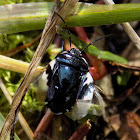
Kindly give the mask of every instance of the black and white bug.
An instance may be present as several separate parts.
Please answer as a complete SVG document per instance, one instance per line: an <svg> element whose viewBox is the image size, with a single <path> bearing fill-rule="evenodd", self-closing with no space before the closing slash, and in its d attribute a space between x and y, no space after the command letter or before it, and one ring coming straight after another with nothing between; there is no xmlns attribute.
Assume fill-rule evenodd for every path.
<svg viewBox="0 0 140 140"><path fill-rule="evenodd" d="M49 88L48 90L47 97L45 102L48 108L50 108L51 111L57 114L65 113L66 112L70 111L78 99L82 99L86 91L92 84L93 86L93 80L90 74L88 69L88 65L87 61L83 58L81 53L78 49L72 48L72 49L68 51L64 51L57 55L55 59L48 67L46 71L43 75L48 74L48 80L47 78L48 83L47 83Z"/></svg>
<svg viewBox="0 0 140 140"><path fill-rule="evenodd" d="M98 95L94 86L94 81L92 77L89 72L89 66L87 62L82 55L80 50L78 49L73 48L68 51L63 51L57 55L55 59L49 63L48 67L46 69L41 76L41 79L39 85L41 85L41 87L43 87L42 91L46 92L47 96L45 101L47 108L49 108L53 113L58 114L62 114L66 112L72 111L72 113L77 112L76 118L74 114L72 117L73 120L76 120L85 116L93 101L94 96L101 96L99 95Z"/></svg>
<svg viewBox="0 0 140 140"><path fill-rule="evenodd" d="M77 115L77 117L71 117L75 120L76 120L86 115L88 110L93 102L94 95L95 96L96 96L98 100L102 100L101 96L98 94L96 89L94 86L94 81L92 77L89 72L89 66L87 62L82 55L81 51L78 49L73 48L68 51L63 51L56 56L54 60L50 62L46 70L42 75L41 78L41 82L38 84L43 87L42 91L46 92L47 90L47 96L45 101L47 108L49 108L53 113L58 114L62 114L66 112L71 112L69 111L75 110L71 113L72 115L75 111L80 113L82 115ZM80 106L83 106L81 105L87 106L82 109L87 109L87 111L80 111ZM61 16L56 13L63 21L65 23ZM90 43L85 49L92 44ZM70 43L71 45L71 40L69 35ZM92 113L96 115L99 113ZM99 40L103 38L98 39ZM103 101L98 101L101 102Z"/></svg>

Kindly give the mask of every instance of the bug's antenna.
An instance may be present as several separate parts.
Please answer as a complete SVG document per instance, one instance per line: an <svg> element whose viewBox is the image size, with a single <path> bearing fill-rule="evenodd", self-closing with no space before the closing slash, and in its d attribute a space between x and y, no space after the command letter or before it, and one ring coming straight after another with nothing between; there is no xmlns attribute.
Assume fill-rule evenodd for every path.
<svg viewBox="0 0 140 140"><path fill-rule="evenodd" d="M63 18L56 12L55 13L56 15L60 17L64 24L68 32L70 44L70 49L71 47L71 35L67 25Z"/></svg>
<svg viewBox="0 0 140 140"><path fill-rule="evenodd" d="M98 41L104 38L112 35L113 34L110 34L106 35L103 37L97 39L90 43L82 50L81 49L81 53L91 45L97 41Z"/></svg>

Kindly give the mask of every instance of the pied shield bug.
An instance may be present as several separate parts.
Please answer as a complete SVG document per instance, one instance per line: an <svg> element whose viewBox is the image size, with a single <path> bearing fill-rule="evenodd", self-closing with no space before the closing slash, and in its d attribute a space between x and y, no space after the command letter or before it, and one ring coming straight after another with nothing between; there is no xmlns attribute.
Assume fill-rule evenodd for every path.
<svg viewBox="0 0 140 140"><path fill-rule="evenodd" d="M89 88L89 86L93 84L93 80L90 74L89 75L88 64L86 61L82 56L80 51L78 49L72 48L72 49L68 51L64 51L57 55L52 65L49 65L45 73L48 74L48 83L49 89L47 94L46 103L47 107L51 109L51 111L57 114L59 114L67 112L71 110L71 109L74 105L77 99L81 99L84 95L85 91Z"/></svg>
<svg viewBox="0 0 140 140"><path fill-rule="evenodd" d="M47 96L45 101L46 105L53 113L58 114L60 114L71 111L71 118L74 120L78 120L83 117L87 115L89 109L93 103L96 104L103 106L102 105L102 98L98 92L95 85L94 86L94 81L90 73L89 72L89 67L87 62L82 55L80 50L78 49L73 48L68 51L63 51L56 56L54 60L49 63L46 69L41 76L41 79L39 83L43 89L39 89L47 93ZM101 114L102 110L98 111L91 114L97 115L97 116ZM95 99L97 102L95 103Z"/></svg>
<svg viewBox="0 0 140 140"><path fill-rule="evenodd" d="M98 93L94 85L94 81L90 73L89 72L89 66L87 62L83 56L82 55L81 51L79 49L71 48L71 49L67 51L63 51L56 56L54 60L50 62L43 74L42 73L41 80L40 85L42 84L45 86L43 90L48 92L47 93L47 94L45 102L46 105L53 113L58 114L62 114L67 112L71 112L71 115L73 120L77 120L87 115L88 111L88 110L93 102L93 98L96 98L100 103L102 99L102 98ZM58 16L64 21L59 14ZM76 117L72 114L77 114ZM85 49L90 45L92 44L90 43ZM92 113L96 115L99 113ZM71 44L71 39L70 41L70 46Z"/></svg>

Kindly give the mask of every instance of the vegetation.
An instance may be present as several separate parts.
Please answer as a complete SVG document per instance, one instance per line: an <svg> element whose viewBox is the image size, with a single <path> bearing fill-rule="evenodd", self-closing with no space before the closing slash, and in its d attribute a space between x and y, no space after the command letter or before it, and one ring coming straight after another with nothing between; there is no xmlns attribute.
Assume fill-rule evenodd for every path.
<svg viewBox="0 0 140 140"><path fill-rule="evenodd" d="M64 47L68 51L70 44L66 41L70 41L69 38L70 36L73 44L81 50L85 48L89 43L99 38L105 37L104 38L90 45L83 54L89 63L89 70L95 82L104 92L101 94L104 101L104 108L103 115L99 117L102 107L100 103L92 104L87 115L77 123L68 118L69 114L55 116L48 112L48 116L52 116L52 121L47 118L47 122L46 126L42 126L42 128L48 127L46 133L41 131L38 135L37 139L47 138L58 139L81 139L86 135L87 140L96 139L111 139L115 140L122 139L139 139L139 120L140 122L139 113L139 97L138 95L140 91L139 87L140 83L139 76L140 67L139 54L140 44L137 43L136 48L130 40L130 38L133 42L137 42L133 33L129 39L118 23L128 22L132 22L132 27L139 33L140 7L140 3L132 2L123 4L122 0L120 4L110 5L101 4L103 0L99 0L93 4L91 3L78 3L68 17L66 17L65 21L72 35L69 35L63 22L61 27L59 26L56 27L57 33L54 40L46 52L40 64L39 74L50 61L54 59L57 54L61 52L62 40L66 39ZM33 57L39 42L42 31L54 3L53 0L41 0L1 0L0 3L0 69L0 127L4 122L3 116L6 118L10 109L11 99L9 104L6 98L10 98L10 94L13 97L22 80L26 70ZM35 131L40 121L43 117L46 111L44 100L46 95L41 95L39 90L35 87L35 81L33 81L28 92L26 94L22 102L21 111L31 130L29 131ZM29 139L33 139L33 133L28 134L22 130L27 128L21 128L19 121L16 125L16 132L19 137L14 138L23 140L28 138ZM5 92L11 93L6 97ZM27 63L24 65L20 60ZM129 132L131 128L134 133ZM112 36L103 37L109 34ZM51 131L52 136L48 135ZM80 135L82 131L84 135ZM97 111L96 116L94 111ZM8 56L10 59L4 56ZM15 62L12 60L18 60Z"/></svg>

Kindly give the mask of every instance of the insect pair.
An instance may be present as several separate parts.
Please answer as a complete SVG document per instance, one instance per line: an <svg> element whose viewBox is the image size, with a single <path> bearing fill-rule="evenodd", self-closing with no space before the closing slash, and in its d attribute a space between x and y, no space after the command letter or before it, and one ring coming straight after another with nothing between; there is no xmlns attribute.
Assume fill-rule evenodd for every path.
<svg viewBox="0 0 140 140"><path fill-rule="evenodd" d="M39 86L40 85L44 84L43 89L46 93L47 95L45 102L48 109L49 108L53 113L58 114L62 114L68 112L69 112L68 115L74 120L78 120L84 117L90 112L91 113L95 115L100 115L102 111L103 107L102 102L102 98L98 92L98 91L95 85L94 86L94 81L92 77L89 72L89 66L87 62L82 55L82 51L84 51L85 50L80 51L79 49L71 48L71 49L67 51L63 51L56 56L54 60L49 63L47 67L45 72L41 75L40 81L38 81ZM100 105L100 108L96 109L96 105ZM61 16L57 14L63 21L65 23ZM90 43L85 49L92 44ZM94 108L91 112L91 107L92 109L94 105ZM71 43L71 38L70 40L70 45Z"/></svg>

